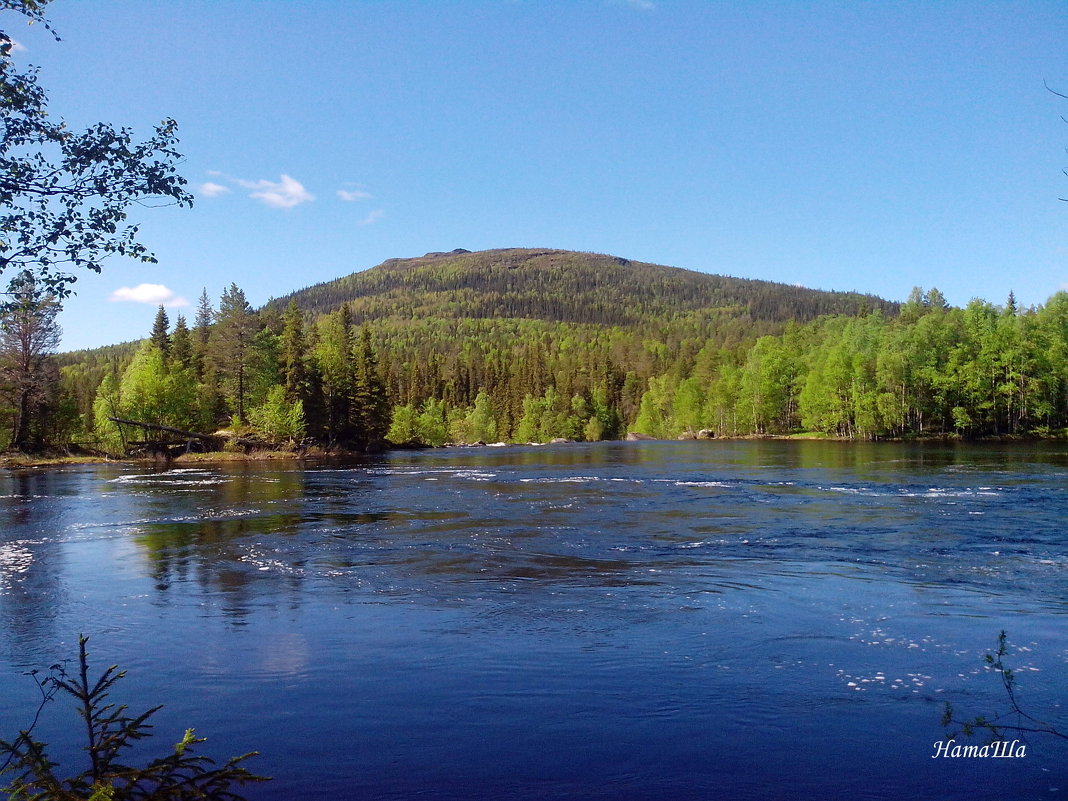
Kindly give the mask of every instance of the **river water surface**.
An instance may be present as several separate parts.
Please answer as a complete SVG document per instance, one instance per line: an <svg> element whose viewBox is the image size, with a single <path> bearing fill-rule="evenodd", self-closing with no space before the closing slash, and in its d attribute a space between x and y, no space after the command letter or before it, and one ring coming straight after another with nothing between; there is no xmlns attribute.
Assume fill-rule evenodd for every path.
<svg viewBox="0 0 1068 801"><path fill-rule="evenodd" d="M236 463L154 472L133 465L98 465L0 474L0 737L10 738L34 716L36 688L23 672L75 656L79 632L88 634L94 668L116 663L129 672L113 698L137 711L159 703L153 756L194 726L216 758L258 749L253 768L275 780L245 789L253 799L904 799L1068 799L1068 746L1050 737L1030 736L1021 759L933 759L944 701L966 718L1006 711L1005 693L982 659L1005 628L1023 707L1068 731L1068 449L1063 444L971 446L756 442L629 443L399 452L353 464ZM78 754L69 702L51 703L36 732L66 765Z"/></svg>

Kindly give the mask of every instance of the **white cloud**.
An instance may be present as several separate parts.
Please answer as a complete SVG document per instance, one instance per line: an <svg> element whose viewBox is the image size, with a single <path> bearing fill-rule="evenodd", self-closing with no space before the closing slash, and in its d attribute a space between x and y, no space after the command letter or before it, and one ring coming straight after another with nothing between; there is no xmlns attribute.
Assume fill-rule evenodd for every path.
<svg viewBox="0 0 1068 801"><path fill-rule="evenodd" d="M650 11L656 9L656 4L650 0L617 0L618 4L624 5L644 11Z"/></svg>
<svg viewBox="0 0 1068 801"><path fill-rule="evenodd" d="M356 224L363 226L370 225L377 222L385 216L385 212L381 209L377 209L372 211Z"/></svg>
<svg viewBox="0 0 1068 801"><path fill-rule="evenodd" d="M172 307L185 307L190 305L188 301L166 286L159 284L142 283L135 287L121 287L112 292L108 300L112 302L131 302Z"/></svg>
<svg viewBox="0 0 1068 801"><path fill-rule="evenodd" d="M251 181L240 179L233 179L237 184L251 191L249 196L260 201L273 208L292 208L302 203L314 200L314 196L308 192L302 184L286 174L282 174L278 182L265 180Z"/></svg>
<svg viewBox="0 0 1068 801"><path fill-rule="evenodd" d="M208 181L200 185L199 189L199 193L207 197L216 197L231 192L230 188L221 184Z"/></svg>
<svg viewBox="0 0 1068 801"><path fill-rule="evenodd" d="M370 199L373 197L370 193L360 190L353 190L340 189L336 190L337 196L342 200L348 202L355 202Z"/></svg>
<svg viewBox="0 0 1068 801"><path fill-rule="evenodd" d="M8 39L11 43L11 53L17 53L26 52L27 48L18 41L14 39Z"/></svg>

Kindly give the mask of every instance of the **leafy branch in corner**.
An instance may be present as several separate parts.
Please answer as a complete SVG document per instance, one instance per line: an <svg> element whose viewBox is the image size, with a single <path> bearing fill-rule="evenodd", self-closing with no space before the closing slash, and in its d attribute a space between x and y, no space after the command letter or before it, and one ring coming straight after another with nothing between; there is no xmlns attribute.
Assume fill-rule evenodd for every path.
<svg viewBox="0 0 1068 801"><path fill-rule="evenodd" d="M154 707L137 716L128 715L126 705L117 705L108 701L109 692L126 673L113 665L94 681L90 680L85 637L79 637L79 673L71 679L57 666L53 666L50 676L38 683L44 697L38 715L46 702L60 691L74 698L87 738L88 768L70 778L62 779L54 773L58 765L47 756L47 745L32 738L33 724L12 742L0 741L0 756L7 755L0 774L13 774L7 790L10 801L182 801L197 799L216 801L244 801L231 787L268 779L252 774L240 764L257 752L231 758L218 767L211 758L193 752L206 739L196 737L193 729L188 729L170 753L138 769L122 762L123 753L137 742L150 736L149 720L161 707Z"/></svg>
<svg viewBox="0 0 1068 801"><path fill-rule="evenodd" d="M986 654L984 660L987 666L999 674L1009 702L1010 711L991 719L981 716L966 720L958 719L951 704L946 701L941 722L943 727L947 728L951 726L959 727L959 732L970 737L980 731L988 732L992 740L1004 740L1007 734L1045 734L1068 740L1068 734L1062 732L1051 724L1034 717L1021 708L1017 699L1016 688L1016 679L1014 671L1006 665L1004 659L1008 652L1007 635L1003 629L998 638L998 647L994 654ZM953 738L958 732L946 732ZM1007 718L1016 722L1004 722Z"/></svg>
<svg viewBox="0 0 1068 801"><path fill-rule="evenodd" d="M176 167L184 160L178 150L177 122L169 118L160 121L149 138L139 142L130 129L100 122L78 132L48 111L48 95L38 81L38 69L19 65L14 41L8 33L0 28L0 272L28 270L59 299L67 298L78 275L67 270L77 267L100 273L103 260L116 254L155 264L156 258L138 238L138 226L127 222L130 206L176 205L189 208L194 201ZM0 10L19 13L53 32L42 13L48 0L0 0Z"/></svg>

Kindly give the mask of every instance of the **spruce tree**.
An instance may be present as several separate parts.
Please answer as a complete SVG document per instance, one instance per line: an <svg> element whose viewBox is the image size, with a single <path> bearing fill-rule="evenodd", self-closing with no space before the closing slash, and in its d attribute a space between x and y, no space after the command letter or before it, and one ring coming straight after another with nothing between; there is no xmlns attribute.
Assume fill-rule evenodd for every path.
<svg viewBox="0 0 1068 801"><path fill-rule="evenodd" d="M194 366L193 351L193 341L184 316L179 314L176 321L170 344L170 355L172 362L180 368L192 370Z"/></svg>
<svg viewBox="0 0 1068 801"><path fill-rule="evenodd" d="M168 333L169 327L169 319L163 305L160 305L155 318L150 339L152 343L165 357L169 354L170 346L170 338Z"/></svg>
<svg viewBox="0 0 1068 801"><path fill-rule="evenodd" d="M214 321L215 313L205 287L198 301L196 316L194 321L193 342L194 365L198 378L203 379L208 365L207 355L209 347L211 327Z"/></svg>
<svg viewBox="0 0 1068 801"><path fill-rule="evenodd" d="M390 428L390 406L385 387L379 373L377 357L373 349L369 327L363 326L357 348L353 403L353 419L357 443L366 448L375 449L380 448Z"/></svg>
<svg viewBox="0 0 1068 801"><path fill-rule="evenodd" d="M281 367L284 380L287 399L292 402L299 400L304 401L307 393L307 371L305 366L306 346L303 330L303 316L295 301L291 301L282 318L283 324L281 339Z"/></svg>

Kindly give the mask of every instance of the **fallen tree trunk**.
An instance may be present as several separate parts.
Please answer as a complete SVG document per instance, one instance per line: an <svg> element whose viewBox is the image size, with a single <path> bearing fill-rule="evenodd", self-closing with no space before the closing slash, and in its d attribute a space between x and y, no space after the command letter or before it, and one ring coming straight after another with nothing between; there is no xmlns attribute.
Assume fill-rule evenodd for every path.
<svg viewBox="0 0 1068 801"><path fill-rule="evenodd" d="M212 442L219 441L221 438L215 435L187 431L167 426L124 419L109 416L108 420L117 424L129 425L139 427L148 430L161 431L177 435L185 439L199 439L208 442Z"/></svg>

